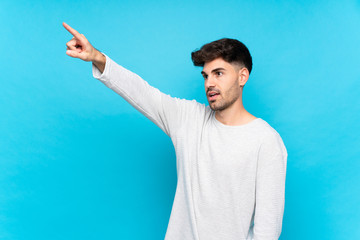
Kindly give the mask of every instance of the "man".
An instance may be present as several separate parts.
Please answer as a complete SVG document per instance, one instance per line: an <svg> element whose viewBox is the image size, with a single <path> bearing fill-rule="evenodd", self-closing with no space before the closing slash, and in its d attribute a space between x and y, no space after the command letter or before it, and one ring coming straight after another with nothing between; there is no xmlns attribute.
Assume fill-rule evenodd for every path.
<svg viewBox="0 0 360 240"><path fill-rule="evenodd" d="M72 57L92 62L93 76L117 93L158 126L172 139L176 150L178 183L165 240L187 240L278 239L281 233L285 199L285 185L287 154L285 146L279 134L265 121L252 115L244 109L242 102L242 92L252 69L251 55L245 45L234 39L221 39L205 45L199 50L192 53L194 65L203 67L202 72L209 106L190 100L175 98L163 93L151 86L139 76L116 63L106 55L95 49L86 38L63 22L64 27L75 37L67 43L67 54Z"/></svg>

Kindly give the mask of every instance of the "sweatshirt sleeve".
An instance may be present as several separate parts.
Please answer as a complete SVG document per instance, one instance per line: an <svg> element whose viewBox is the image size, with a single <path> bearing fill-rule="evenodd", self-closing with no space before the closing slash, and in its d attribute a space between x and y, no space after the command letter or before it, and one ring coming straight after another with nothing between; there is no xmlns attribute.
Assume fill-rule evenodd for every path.
<svg viewBox="0 0 360 240"><path fill-rule="evenodd" d="M139 76L123 67L115 62L105 54L103 53L106 58L105 70L101 73L97 67L92 63L92 69L93 77L99 80L122 97L129 103L164 131L168 136L172 137L181 125L185 123L189 117L202 105L194 100L180 99L161 92L158 89L151 86Z"/></svg>
<svg viewBox="0 0 360 240"><path fill-rule="evenodd" d="M287 151L283 142L279 134L274 130L273 132L265 137L260 147L258 159L258 163L256 181L256 197L254 223L254 240L275 240L279 239L281 232L285 201L285 186L287 157Z"/></svg>

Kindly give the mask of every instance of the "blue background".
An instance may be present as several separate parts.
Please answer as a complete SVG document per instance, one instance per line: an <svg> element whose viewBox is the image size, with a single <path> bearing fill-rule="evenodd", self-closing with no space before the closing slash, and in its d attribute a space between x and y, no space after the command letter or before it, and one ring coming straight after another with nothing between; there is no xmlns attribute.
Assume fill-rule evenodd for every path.
<svg viewBox="0 0 360 240"><path fill-rule="evenodd" d="M224 37L237 38L247 45L253 57L254 67L243 93L244 106L250 113L265 120L279 132L288 150L288 160L285 209L281 239L360 239L359 134L360 46L360 1L354 1L145 1L19 1L1 0L0 5L1 85L0 106L0 239L38 240L61 239L163 239L166 231L176 187L176 166L174 149L170 139L153 123L134 109L117 94L92 77L91 64L65 55L67 41L72 37L62 26L63 21L85 35L94 46L125 67L137 73L152 85L173 96L206 102L201 69L193 66L190 57L191 52L206 43Z"/></svg>

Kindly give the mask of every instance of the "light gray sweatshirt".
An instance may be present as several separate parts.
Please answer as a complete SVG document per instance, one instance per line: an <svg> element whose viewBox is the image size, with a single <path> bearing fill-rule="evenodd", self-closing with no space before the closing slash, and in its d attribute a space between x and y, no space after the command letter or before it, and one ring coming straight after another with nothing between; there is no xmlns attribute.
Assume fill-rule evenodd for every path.
<svg viewBox="0 0 360 240"><path fill-rule="evenodd" d="M205 105L193 100L180 99L163 93L151 86L139 76L119 65L105 54L106 58L105 68L102 74L93 64L92 69L93 76L121 96L134 107L158 126L171 138L176 151L177 187L169 222L165 238L167 240L250 240L273 240L278 239L281 233L285 199L285 186L287 155L287 150L278 132L262 119L258 118L244 125L234 126L225 125L215 118L215 112Z"/></svg>

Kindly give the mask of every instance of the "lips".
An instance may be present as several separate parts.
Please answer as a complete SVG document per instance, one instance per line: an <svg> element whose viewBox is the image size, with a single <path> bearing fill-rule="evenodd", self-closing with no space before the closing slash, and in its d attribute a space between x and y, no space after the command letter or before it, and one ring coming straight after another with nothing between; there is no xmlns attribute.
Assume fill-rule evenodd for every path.
<svg viewBox="0 0 360 240"><path fill-rule="evenodd" d="M212 101L216 99L219 94L220 96L220 93L213 91L212 91L208 93L208 97L210 101Z"/></svg>

